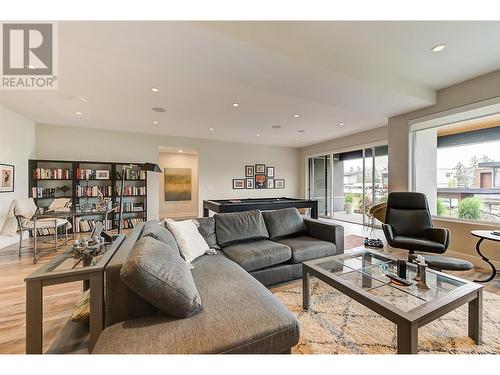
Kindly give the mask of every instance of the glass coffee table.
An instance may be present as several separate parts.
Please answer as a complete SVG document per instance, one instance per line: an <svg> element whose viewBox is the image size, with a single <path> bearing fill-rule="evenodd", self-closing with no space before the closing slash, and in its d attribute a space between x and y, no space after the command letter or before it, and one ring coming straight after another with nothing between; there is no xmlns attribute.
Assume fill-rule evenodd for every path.
<svg viewBox="0 0 500 375"><path fill-rule="evenodd" d="M468 302L468 335L479 345L481 341L482 329L482 285L436 271L427 269L426 279L429 289L419 289L416 282L410 286L403 286L392 283L386 275L388 273L396 274L396 260L384 254L364 249L344 254L303 262L303 306L305 310L309 309L309 287L311 275L317 278L389 320L397 325L397 354L416 354L418 350L418 329L430 322L463 305ZM407 263L407 279L412 282L417 270L413 264Z"/></svg>

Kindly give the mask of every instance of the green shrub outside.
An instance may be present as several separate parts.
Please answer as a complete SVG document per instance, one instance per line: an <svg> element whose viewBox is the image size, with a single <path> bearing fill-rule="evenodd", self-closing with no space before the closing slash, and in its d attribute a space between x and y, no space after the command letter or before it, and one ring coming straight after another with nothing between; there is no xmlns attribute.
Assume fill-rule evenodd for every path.
<svg viewBox="0 0 500 375"><path fill-rule="evenodd" d="M481 201L477 198L471 197L462 199L459 203L458 210L458 214L459 218L469 219L474 220L479 220L481 217Z"/></svg>

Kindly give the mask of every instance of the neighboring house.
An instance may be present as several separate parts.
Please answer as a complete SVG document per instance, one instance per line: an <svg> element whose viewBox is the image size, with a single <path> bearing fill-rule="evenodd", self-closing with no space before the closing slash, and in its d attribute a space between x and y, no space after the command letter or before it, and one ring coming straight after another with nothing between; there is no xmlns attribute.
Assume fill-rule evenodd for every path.
<svg viewBox="0 0 500 375"><path fill-rule="evenodd" d="M487 188L500 187L500 161L495 161L493 162L486 162L478 163L478 167L475 171L474 180L474 187L479 188Z"/></svg>

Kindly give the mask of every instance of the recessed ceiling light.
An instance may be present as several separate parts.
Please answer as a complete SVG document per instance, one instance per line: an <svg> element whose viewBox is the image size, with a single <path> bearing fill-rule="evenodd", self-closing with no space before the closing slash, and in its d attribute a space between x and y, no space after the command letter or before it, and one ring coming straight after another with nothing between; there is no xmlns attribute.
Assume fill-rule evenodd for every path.
<svg viewBox="0 0 500 375"><path fill-rule="evenodd" d="M211 127L208 129L211 131L215 131L215 128Z"/></svg>
<svg viewBox="0 0 500 375"><path fill-rule="evenodd" d="M281 129L282 128L281 125L273 125L272 128L275 129Z"/></svg>
<svg viewBox="0 0 500 375"><path fill-rule="evenodd" d="M298 114L293 114L294 119L295 118L299 118L301 116Z"/></svg>
<svg viewBox="0 0 500 375"><path fill-rule="evenodd" d="M233 108L234 107L238 107L239 105L239 103L232 103Z"/></svg>
<svg viewBox="0 0 500 375"><path fill-rule="evenodd" d="M165 112L165 109L161 107L153 107L152 110L156 112Z"/></svg>
<svg viewBox="0 0 500 375"><path fill-rule="evenodd" d="M179 153L183 153L183 150L179 149L181 150L178 150Z"/></svg>
<svg viewBox="0 0 500 375"><path fill-rule="evenodd" d="M83 112L77 111L76 110L75 115L83 115Z"/></svg>
<svg viewBox="0 0 500 375"><path fill-rule="evenodd" d="M153 121L153 124L158 124L160 122L156 121Z"/></svg>
<svg viewBox="0 0 500 375"><path fill-rule="evenodd" d="M339 126L344 126L345 125L342 121L341 123L340 121Z"/></svg>
<svg viewBox="0 0 500 375"><path fill-rule="evenodd" d="M259 137L263 135L264 134L258 133L257 132L256 136Z"/></svg>
<svg viewBox="0 0 500 375"><path fill-rule="evenodd" d="M443 50L446 46L446 44L439 44L431 48L431 51L434 52L438 52Z"/></svg>
<svg viewBox="0 0 500 375"><path fill-rule="evenodd" d="M303 133L301 134L305 133L305 130L298 130L298 133Z"/></svg>
<svg viewBox="0 0 500 375"><path fill-rule="evenodd" d="M77 103L86 103L88 100L86 98L74 96L69 96L68 98L69 100L74 102Z"/></svg>
<svg viewBox="0 0 500 375"><path fill-rule="evenodd" d="M159 89L154 87L150 89L152 90L151 91L155 92L159 92Z"/></svg>
<svg viewBox="0 0 500 375"><path fill-rule="evenodd" d="M294 141L296 141L296 142L300 140L297 138L295 138Z"/></svg>

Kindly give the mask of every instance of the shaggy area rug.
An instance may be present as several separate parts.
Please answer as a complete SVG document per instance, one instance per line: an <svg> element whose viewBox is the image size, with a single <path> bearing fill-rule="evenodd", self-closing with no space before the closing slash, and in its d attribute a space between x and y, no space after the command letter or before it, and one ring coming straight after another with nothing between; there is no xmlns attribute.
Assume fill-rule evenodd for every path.
<svg viewBox="0 0 500 375"><path fill-rule="evenodd" d="M301 331L299 344L291 350L295 354L392 354L396 353L396 325L320 281L314 280L311 284L310 308L306 313L302 308L302 288L298 287L283 291L275 294L299 320ZM419 353L488 354L500 354L500 296L483 291L483 344L478 346L467 335L467 304L419 329Z"/></svg>

